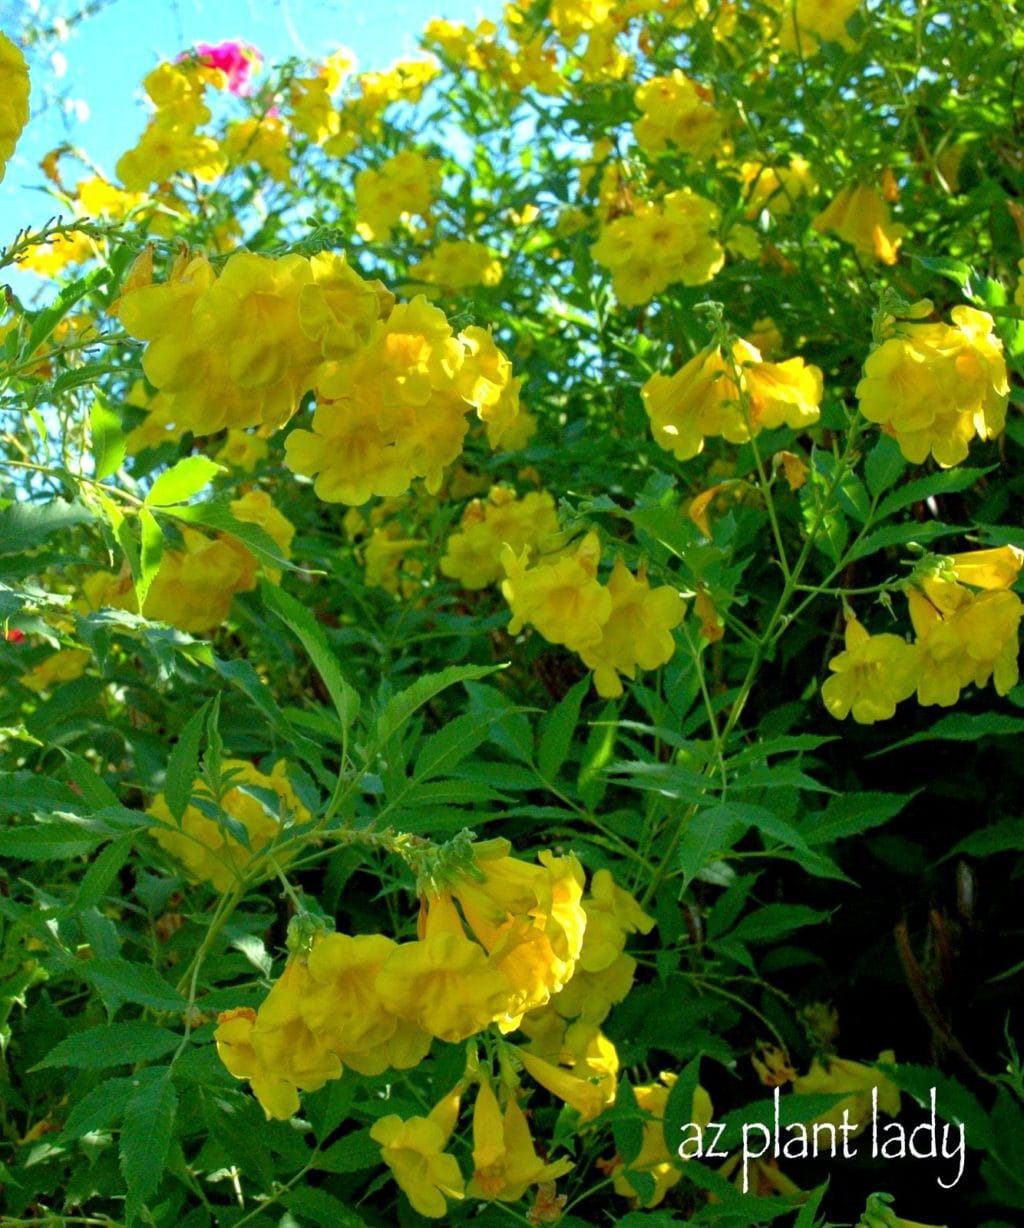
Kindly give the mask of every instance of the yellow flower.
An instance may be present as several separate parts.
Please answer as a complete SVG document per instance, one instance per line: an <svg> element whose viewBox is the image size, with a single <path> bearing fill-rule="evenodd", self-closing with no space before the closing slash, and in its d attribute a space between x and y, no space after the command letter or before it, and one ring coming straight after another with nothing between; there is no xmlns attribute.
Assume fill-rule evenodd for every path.
<svg viewBox="0 0 1024 1228"><path fill-rule="evenodd" d="M743 162L740 167L740 174L746 197L746 218L751 219L758 217L765 209L774 216L788 214L799 197L814 190L815 184L808 162L796 155L785 165L771 165L755 162Z"/></svg>
<svg viewBox="0 0 1024 1228"><path fill-rule="evenodd" d="M855 45L846 29L846 22L860 6L860 0L774 0L775 7L782 10L782 21L779 32L779 44L783 49L800 52L805 58L816 54L819 41L837 42L847 50L852 50Z"/></svg>
<svg viewBox="0 0 1024 1228"><path fill-rule="evenodd" d="M669 1094L678 1077L674 1072L661 1072L659 1082L635 1087L634 1092L638 1106L656 1119L644 1122L640 1152L627 1165L619 1164L614 1173L613 1189L623 1197L637 1199L638 1195L628 1178L629 1173L642 1173L654 1178L654 1189L641 1205L648 1209L660 1204L669 1190L680 1181L683 1174L677 1160L687 1157L680 1155L670 1156L665 1142L663 1121ZM695 1088L688 1120L706 1129L711 1120L713 1111L710 1099L706 1091L699 1085Z"/></svg>
<svg viewBox="0 0 1024 1228"><path fill-rule="evenodd" d="M444 1218L448 1213L447 1199L463 1199L464 1183L456 1158L443 1150L448 1140L443 1127L432 1118L414 1117L404 1121L394 1113L380 1119L371 1127L370 1136L381 1145L382 1158L391 1170L396 1181L418 1213L430 1218Z"/></svg>
<svg viewBox="0 0 1024 1228"><path fill-rule="evenodd" d="M494 448L501 446L510 430L514 430L519 411L519 393L520 381L512 376L512 365L505 353L496 346L490 331L471 325L457 336L464 350L456 381L459 393L469 405L476 409L479 419L485 423L488 442Z"/></svg>
<svg viewBox="0 0 1024 1228"><path fill-rule="evenodd" d="M825 706L833 717L844 720L851 712L856 723L870 724L893 717L897 704L913 694L918 682L919 652L894 634L870 635L854 616L847 618L845 636L846 650L830 660L829 667L834 674L822 684L821 692Z"/></svg>
<svg viewBox="0 0 1024 1228"><path fill-rule="evenodd" d="M576 1110L584 1122L589 1121L598 1116L610 1102L605 1089L596 1081L587 1080L542 1059L522 1048L517 1048L516 1053L524 1068L536 1082Z"/></svg>
<svg viewBox="0 0 1024 1228"><path fill-rule="evenodd" d="M950 556L950 562L953 570L961 583L988 590L1012 587L1016 583L1024 561L1024 550L1012 545L973 551Z"/></svg>
<svg viewBox="0 0 1024 1228"><path fill-rule="evenodd" d="M443 240L424 258L410 267L410 275L426 282L457 290L479 285L491 287L497 285L501 280L503 272L501 263L485 245L469 240Z"/></svg>
<svg viewBox="0 0 1024 1228"><path fill-rule="evenodd" d="M84 672L93 656L91 650L67 648L59 650L32 668L30 672L20 677L19 681L25 686L37 693L51 688L55 685L79 678Z"/></svg>
<svg viewBox="0 0 1024 1228"><path fill-rule="evenodd" d="M659 153L671 143L680 151L702 160L709 158L721 144L723 127L721 117L711 102L711 92L686 76L678 69L674 69L669 77L653 77L636 90L635 99L643 114L633 125L634 134L640 146L650 153Z"/></svg>
<svg viewBox="0 0 1024 1228"><path fill-rule="evenodd" d="M515 636L529 622L551 643L562 644L575 651L598 644L612 609L612 596L596 579L601 546L595 532L586 535L571 554L540 559L535 567L527 567L527 553L517 556L511 547L503 548L501 558L507 577L502 584L502 591L512 611L509 633Z"/></svg>
<svg viewBox="0 0 1024 1228"><path fill-rule="evenodd" d="M910 321L886 321L884 338L864 362L864 377L856 388L861 414L894 435L905 458L919 464L931 453L941 466L948 468L966 459L972 438L992 439L1004 428L1009 389L1001 342L995 334L992 316L963 305L952 310L952 325L922 321L932 308L926 299L909 309Z"/></svg>
<svg viewBox="0 0 1024 1228"><path fill-rule="evenodd" d="M641 205L633 214L619 217L605 225L592 249L594 259L612 271L614 292L623 305L642 305L676 281L689 286L701 285L711 280L724 264L725 253L717 237L720 215L716 205L686 188L667 194L660 204Z"/></svg>
<svg viewBox="0 0 1024 1228"><path fill-rule="evenodd" d="M655 669L669 661L675 652L675 643L670 631L684 619L685 606L678 593L670 586L662 586L652 590L644 572L634 578L621 559L617 559L607 586L612 598L611 612L603 627L601 641L579 650L584 663L595 672L594 681L598 694L605 698L620 696L623 690L620 675L635 679L637 668Z"/></svg>
<svg viewBox="0 0 1024 1228"><path fill-rule="evenodd" d="M889 207L877 190L865 185L855 185L843 189L812 222L813 228L820 232L831 230L841 239L851 244L862 254L888 265L896 264L905 226L892 223Z"/></svg>
<svg viewBox="0 0 1024 1228"><path fill-rule="evenodd" d="M269 446L266 440L253 433L241 430L233 429L228 431L225 439L217 453L217 459L247 473L252 473L258 465L268 455Z"/></svg>
<svg viewBox="0 0 1024 1228"><path fill-rule="evenodd" d="M221 1061L234 1077L248 1080L268 1119L287 1120L299 1110L299 1090L316 1091L329 1080L339 1078L343 1072L340 1061L306 1025L302 1018L300 1004L310 981L304 958L297 958L290 961L257 1012L244 1008L221 1013L214 1036Z"/></svg>
<svg viewBox="0 0 1024 1228"><path fill-rule="evenodd" d="M401 944L387 957L375 985L383 1004L390 1012L414 1023L424 1031L445 1041L455 1043L481 1031L503 1013L511 995L511 987L507 978L490 964L483 949L460 932L439 929L420 940Z"/></svg>
<svg viewBox="0 0 1024 1228"><path fill-rule="evenodd" d="M457 532L450 535L439 565L443 574L459 581L464 588L476 590L497 582L503 573L500 557L502 547L507 544L518 556L525 550L532 552L542 551L545 541L559 532L559 526L553 496L547 492L529 492L520 500L509 487L492 486L485 501L473 499L464 512Z"/></svg>
<svg viewBox="0 0 1024 1228"><path fill-rule="evenodd" d="M364 239L386 241L400 220L413 214L426 215L439 182L440 165L437 161L425 158L416 150L405 150L384 162L379 168L367 168L359 172L355 181L355 198L358 218L357 229Z"/></svg>
<svg viewBox="0 0 1024 1228"><path fill-rule="evenodd" d="M900 1112L900 1091L890 1080L873 1068L856 1062L838 1058L827 1058L824 1063L816 1058L812 1063L808 1073L793 1080L792 1089L795 1094L849 1094L829 1110L813 1120L819 1123L829 1123L839 1128L846 1119L855 1128L849 1137L855 1137L865 1130L872 1119L872 1090L877 1089L879 1110L894 1118ZM878 1062L888 1064L895 1064L895 1053L888 1049L879 1055Z"/></svg>
<svg viewBox="0 0 1024 1228"><path fill-rule="evenodd" d="M517 1203L531 1185L554 1180L571 1170L572 1162L565 1158L546 1165L537 1155L526 1118L513 1095L509 1096L503 1113L490 1083L485 1081L481 1083L475 1104L473 1118L473 1154L474 1172L466 1191L472 1197Z"/></svg>
<svg viewBox="0 0 1024 1228"><path fill-rule="evenodd" d="M6 167L29 116L29 98L30 88L28 68L23 54L19 48L0 31L0 181L2 181Z"/></svg>
<svg viewBox="0 0 1024 1228"><path fill-rule="evenodd" d="M912 587L907 593L912 621L918 637L917 646L920 656L917 698L922 705L951 706L956 702L963 687L972 682L980 688L993 680L997 693L1004 696L1018 681L1018 629L1024 609L1018 595L1006 589L994 588L975 594L940 581L924 584L928 597ZM953 587L954 594L944 590Z"/></svg>
<svg viewBox="0 0 1024 1228"><path fill-rule="evenodd" d="M387 1010L377 990L377 976L398 944L384 935L362 935L354 937L338 933L321 935L314 943L308 955L309 984L300 1001L300 1011L306 1024L344 1064L366 1075L377 1075L389 1067L404 1069L417 1065L429 1050L432 1036Z"/></svg>
<svg viewBox="0 0 1024 1228"><path fill-rule="evenodd" d="M163 822L148 830L158 843L181 862L189 878L195 881L208 881L217 891L224 892L234 885L251 861L278 839L287 823L303 823L310 819L309 813L298 799L287 777L285 761L279 761L268 776L246 760L227 759L222 766L229 785L220 801L220 807L230 820L244 829L248 842L247 848L224 822L206 813L216 802L205 783L196 780L192 792L198 804L188 804L179 825L175 821L163 795L158 793L146 812ZM277 799L276 811L255 792L246 791L250 788Z"/></svg>

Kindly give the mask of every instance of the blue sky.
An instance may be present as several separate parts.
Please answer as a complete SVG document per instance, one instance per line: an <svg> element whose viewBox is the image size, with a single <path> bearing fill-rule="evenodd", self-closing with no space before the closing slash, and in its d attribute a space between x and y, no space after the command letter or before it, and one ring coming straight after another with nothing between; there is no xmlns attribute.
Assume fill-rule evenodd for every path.
<svg viewBox="0 0 1024 1228"><path fill-rule="evenodd" d="M295 56L318 58L343 45L355 51L361 69L380 68L416 49L416 37L430 18L439 16L473 23L480 17L498 18L503 0L150 0L111 0L107 7L80 25L67 41L55 47L66 62L66 71L55 83L64 97L86 103L89 118L79 119L74 111L46 104L40 78L53 71L46 59L33 65L33 114L0 187L0 243L9 241L20 227L39 223L56 211L52 201L38 192L42 177L37 164L46 152L64 140L84 148L109 177L120 154L134 144L144 125L148 110L139 83L160 59L171 59L197 42L215 43L240 38L256 46L267 62Z"/></svg>

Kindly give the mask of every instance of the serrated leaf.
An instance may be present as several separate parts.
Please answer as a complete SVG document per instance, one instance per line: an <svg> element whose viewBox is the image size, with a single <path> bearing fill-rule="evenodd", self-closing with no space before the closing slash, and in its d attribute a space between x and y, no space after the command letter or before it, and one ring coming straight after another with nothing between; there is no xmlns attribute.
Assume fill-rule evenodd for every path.
<svg viewBox="0 0 1024 1228"><path fill-rule="evenodd" d="M590 679L588 675L570 689L543 722L537 761L539 769L547 780L554 781L568 758L574 733L578 724L582 703L590 687Z"/></svg>
<svg viewBox="0 0 1024 1228"><path fill-rule="evenodd" d="M75 1103L67 1117L60 1138L67 1140L77 1139L88 1133L108 1127L122 1116L129 1100L138 1086L138 1079L125 1077L117 1077L108 1079L91 1090Z"/></svg>
<svg viewBox="0 0 1024 1228"><path fill-rule="evenodd" d="M183 1011L186 1004L182 996L149 964L136 964L121 958L88 961L81 965L80 975L97 989L103 999L115 1009L123 1002L132 1002L158 1010L171 1011Z"/></svg>
<svg viewBox="0 0 1024 1228"><path fill-rule="evenodd" d="M430 780L440 775L449 773L489 737L491 720L472 714L463 714L450 721L439 730L426 738L421 745L414 768L413 779L417 782Z"/></svg>
<svg viewBox="0 0 1024 1228"><path fill-rule="evenodd" d="M97 395L90 410L90 430L94 463L94 477L100 482L117 472L123 462L126 454L125 438L122 429L120 416Z"/></svg>
<svg viewBox="0 0 1024 1228"><path fill-rule="evenodd" d="M94 520L96 515L81 503L57 499L47 503L15 502L0 511L0 555L20 553L38 546L54 534Z"/></svg>
<svg viewBox="0 0 1024 1228"><path fill-rule="evenodd" d="M311 1186L303 1186L292 1190L278 1199L288 1210L311 1223L315 1228L319 1228L323 1225L329 1225L333 1228L366 1228L366 1221L347 1205L334 1196L321 1189Z"/></svg>
<svg viewBox="0 0 1024 1228"><path fill-rule="evenodd" d="M952 713L936 722L931 728L889 745L883 749L872 753L871 759L917 743L936 740L971 742L990 736L1013 736L1024 732L1024 718L993 712L975 714Z"/></svg>
<svg viewBox="0 0 1024 1228"><path fill-rule="evenodd" d="M162 507L184 502L202 490L222 468L218 463L202 455L193 455L181 459L157 478L145 499L147 506Z"/></svg>
<svg viewBox="0 0 1024 1228"><path fill-rule="evenodd" d="M180 822L190 800L197 773L200 743L210 701L206 701L191 717L184 727L170 755L164 783L164 799L173 818Z"/></svg>
<svg viewBox="0 0 1024 1228"><path fill-rule="evenodd" d="M880 435L875 445L867 457L864 468L865 478L869 492L876 499L898 481L908 464L902 453L896 440L886 435Z"/></svg>
<svg viewBox="0 0 1024 1228"><path fill-rule="evenodd" d="M982 1150L989 1150L994 1144L993 1130L990 1116L969 1091L953 1077L946 1075L937 1068L908 1064L891 1065L879 1063L877 1068L901 1090L909 1094L921 1105L929 1107L933 1088L935 1093L937 1115L944 1120L965 1126L967 1145Z"/></svg>
<svg viewBox="0 0 1024 1228"><path fill-rule="evenodd" d="M127 1196L125 1205L126 1223L129 1227L138 1217L150 1196L157 1190L164 1174L177 1108L177 1094L170 1077L170 1068L165 1068L164 1076L138 1088L126 1106L119 1148L121 1170L127 1186Z"/></svg>
<svg viewBox="0 0 1024 1228"><path fill-rule="evenodd" d="M228 1161L239 1166L248 1176L265 1186L273 1170L273 1162L269 1146L265 1139L265 1124L263 1114L252 1099L238 1095L212 1095L203 1091L203 1121L210 1138L214 1139Z"/></svg>
<svg viewBox="0 0 1024 1228"><path fill-rule="evenodd" d="M139 554L139 571L135 581L135 591L139 609L143 610L148 593L159 569L163 554L163 532L153 515L146 507L140 507L139 518L141 540L141 548Z"/></svg>
<svg viewBox="0 0 1024 1228"><path fill-rule="evenodd" d="M54 1047L34 1069L66 1066L82 1069L101 1069L155 1059L163 1056L178 1046L181 1038L173 1032L160 1026L139 1021L128 1021L91 1028L71 1035Z"/></svg>
<svg viewBox="0 0 1024 1228"><path fill-rule="evenodd" d="M54 820L43 823L23 824L0 831L0 856L30 861L40 861L73 858L90 852L108 838L106 834L90 830L84 826L64 820Z"/></svg>
<svg viewBox="0 0 1024 1228"><path fill-rule="evenodd" d="M100 267L69 283L63 287L52 304L37 313L32 323L32 327L20 357L20 361L25 361L36 353L39 348L69 312L74 305L93 290L105 284L110 279L111 271L108 267Z"/></svg>
<svg viewBox="0 0 1024 1228"><path fill-rule="evenodd" d="M104 899L112 882L130 855L135 844L134 837L128 836L115 841L93 859L84 877L74 900L64 912L69 916L74 916L88 908L95 907Z"/></svg>
<svg viewBox="0 0 1024 1228"><path fill-rule="evenodd" d="M699 1083L700 1071L700 1057L696 1057L684 1068L670 1090L665 1105L662 1127L666 1148L672 1161L680 1166L684 1163L679 1155L679 1149L685 1140L684 1127L694 1121L694 1094Z"/></svg>
<svg viewBox="0 0 1024 1228"><path fill-rule="evenodd" d="M680 842L677 857L678 865L683 874L684 887L737 842L747 830L747 824L729 811L726 806L697 813L687 824Z"/></svg>
<svg viewBox="0 0 1024 1228"><path fill-rule="evenodd" d="M259 587L265 605L290 628L300 641L325 684L339 718L343 732L349 729L357 714L359 706L359 693L348 683L321 627L303 605L281 589L264 580Z"/></svg>
<svg viewBox="0 0 1024 1228"><path fill-rule="evenodd" d="M451 666L438 672L425 675L411 686L395 695L386 702L378 715L374 731L377 744L382 745L407 722L418 709L447 688L467 680L475 681L495 673L501 666L470 666Z"/></svg>
<svg viewBox="0 0 1024 1228"><path fill-rule="evenodd" d="M355 1131L344 1136L318 1156L314 1166L318 1169L334 1173L347 1173L360 1171L380 1164L380 1146L370 1136L369 1128Z"/></svg>
<svg viewBox="0 0 1024 1228"><path fill-rule="evenodd" d="M1024 819L1006 819L972 833L953 846L939 862L955 856L983 857L1007 851L1020 852L1024 847Z"/></svg>
<svg viewBox="0 0 1024 1228"><path fill-rule="evenodd" d="M731 931L730 939L747 944L771 943L799 928L819 924L828 919L829 913L802 905L792 904L770 903L745 916Z"/></svg>
<svg viewBox="0 0 1024 1228"><path fill-rule="evenodd" d="M71 809L78 798L67 783L27 771L0 772L0 815L29 815L37 811L48 812ZM0 842L7 831L23 830L18 828L9 828L0 832Z"/></svg>
<svg viewBox="0 0 1024 1228"><path fill-rule="evenodd" d="M886 526L862 538L850 551L845 561L850 562L866 557L882 549L913 543L924 545L940 538L960 534L965 531L963 526L949 525L935 521L926 521Z"/></svg>
<svg viewBox="0 0 1024 1228"><path fill-rule="evenodd" d="M891 493L880 503L876 514L878 519L883 519L904 508L937 495L960 492L971 488L982 477L991 472L991 468L979 469L956 467L910 481Z"/></svg>
<svg viewBox="0 0 1024 1228"><path fill-rule="evenodd" d="M858 792L840 795L832 799L822 812L806 816L800 830L809 844L825 844L855 835L888 822L906 806L915 794L875 793Z"/></svg>

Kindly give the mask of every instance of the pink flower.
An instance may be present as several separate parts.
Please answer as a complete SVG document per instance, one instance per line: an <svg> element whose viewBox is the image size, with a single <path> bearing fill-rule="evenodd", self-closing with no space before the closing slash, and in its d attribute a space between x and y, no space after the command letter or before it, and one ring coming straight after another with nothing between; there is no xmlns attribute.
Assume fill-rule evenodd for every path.
<svg viewBox="0 0 1024 1228"><path fill-rule="evenodd" d="M239 41L228 40L217 45L201 43L197 44L195 54L203 64L223 71L227 78L227 87L230 92L242 97L249 92L249 75L261 66L261 58L257 50L249 44Z"/></svg>

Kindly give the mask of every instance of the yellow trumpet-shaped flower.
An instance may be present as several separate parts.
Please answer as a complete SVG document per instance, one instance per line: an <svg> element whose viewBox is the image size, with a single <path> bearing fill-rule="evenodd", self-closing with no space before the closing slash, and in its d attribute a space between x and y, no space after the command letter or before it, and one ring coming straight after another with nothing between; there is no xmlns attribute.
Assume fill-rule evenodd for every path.
<svg viewBox="0 0 1024 1228"><path fill-rule="evenodd" d="M464 1182L456 1158L444 1151L448 1136L441 1124L429 1117L413 1117L405 1120L393 1114L381 1118L371 1127L370 1135L381 1147L381 1156L391 1170L396 1182L406 1195L415 1211L429 1218L442 1218L448 1214L448 1199L461 1200L464 1196Z"/></svg>
<svg viewBox="0 0 1024 1228"><path fill-rule="evenodd" d="M472 1197L510 1202L518 1201L530 1186L557 1179L572 1169L572 1162L565 1158L546 1165L537 1155L526 1118L514 1096L510 1095L503 1112L489 1082L481 1082L475 1104L473 1118L473 1154L474 1172L466 1191Z"/></svg>
<svg viewBox="0 0 1024 1228"><path fill-rule="evenodd" d="M596 580L600 553L600 543L596 533L591 532L584 537L572 554L541 559L536 566L529 567L525 553L519 556L508 546L503 549L501 558L507 577L502 584L502 591L512 611L509 633L516 635L529 622L550 642L562 644L575 651L592 646L600 640L612 609L612 595Z"/></svg>
<svg viewBox="0 0 1024 1228"><path fill-rule="evenodd" d="M858 724L870 724L893 717L897 704L914 693L918 680L919 654L915 648L893 634L870 635L854 616L848 616L846 624L846 650L830 660L829 667L834 673L821 687L822 698L830 714L838 719L845 719L850 713Z"/></svg>

